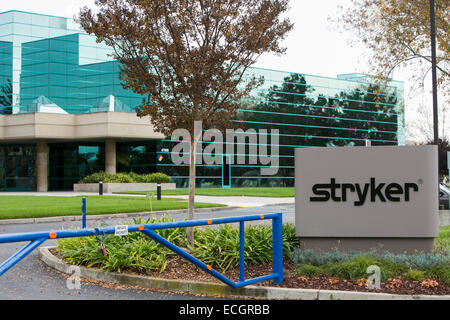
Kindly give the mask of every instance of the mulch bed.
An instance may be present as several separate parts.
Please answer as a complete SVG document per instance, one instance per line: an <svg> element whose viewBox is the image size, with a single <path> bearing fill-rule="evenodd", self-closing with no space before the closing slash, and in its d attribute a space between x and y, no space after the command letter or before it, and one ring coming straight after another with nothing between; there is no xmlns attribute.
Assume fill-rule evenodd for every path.
<svg viewBox="0 0 450 320"><path fill-rule="evenodd" d="M381 289L368 289L365 283L352 280L333 278L322 276L313 278L301 277L295 275L296 270L293 264L285 258L284 265L283 284L275 285L272 281L268 281L254 284L260 286L267 286L289 288L335 290L369 292L415 295L450 295L450 287L439 283L434 287L423 286L420 281L412 281L401 279L395 279L385 283L381 283ZM221 283L221 282L191 263L179 257L169 257L165 271L161 273L157 272L148 273L148 276L169 279L179 279ZM249 279L267 275L272 273L272 263L265 264L256 264L245 267L245 279ZM239 270L235 270L226 271L224 275L233 281L239 281ZM435 285L435 283L425 283L429 285Z"/></svg>
<svg viewBox="0 0 450 320"><path fill-rule="evenodd" d="M381 284L381 289L368 289L363 281L348 280L344 279L332 278L325 276L310 278L295 275L296 270L294 265L290 260L285 258L284 261L284 275L282 284L276 285L271 281L267 281L254 284L258 286L265 286L289 288L317 289L384 293L395 294L418 295L450 295L450 287L438 282L430 281L423 283L420 281L413 281L397 278ZM222 283L220 281L191 263L178 256L169 256L167 259L167 268L162 272L150 272L146 274L136 270L123 270L122 272L131 274L144 275L157 278L177 280L184 280ZM272 273L272 263L265 264L255 264L245 267L245 279L249 279L266 275ZM233 281L239 281L239 270L235 269L222 273L227 277ZM54 249L51 253L61 258Z"/></svg>

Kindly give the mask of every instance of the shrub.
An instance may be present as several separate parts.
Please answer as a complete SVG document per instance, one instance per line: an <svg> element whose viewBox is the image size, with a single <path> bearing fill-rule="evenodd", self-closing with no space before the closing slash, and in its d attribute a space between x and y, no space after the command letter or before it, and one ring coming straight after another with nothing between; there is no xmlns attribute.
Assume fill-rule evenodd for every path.
<svg viewBox="0 0 450 320"><path fill-rule="evenodd" d="M123 173L116 173L115 175L111 175L113 176L107 181L105 182L116 183L131 183L135 182L129 174Z"/></svg>
<svg viewBox="0 0 450 320"><path fill-rule="evenodd" d="M154 173L147 175L148 177L148 182L151 183L159 183L157 182L164 183L169 183L171 182L171 178L165 174L163 173Z"/></svg>
<svg viewBox="0 0 450 320"><path fill-rule="evenodd" d="M96 172L90 175L83 178L79 183L97 183L100 181L106 182L110 180L111 180L113 175L105 172L103 171L99 171L101 172Z"/></svg>
<svg viewBox="0 0 450 320"><path fill-rule="evenodd" d="M158 183L156 182L165 183L171 183L171 178L163 173L139 174L133 172L125 173L121 173L111 174L101 171L92 174L83 178L79 183L99 183L99 181L103 181L105 183Z"/></svg>
<svg viewBox="0 0 450 320"><path fill-rule="evenodd" d="M139 174L136 173L131 171L131 172L128 173L128 174L133 181L133 182L140 183L146 182L145 179L145 175Z"/></svg>

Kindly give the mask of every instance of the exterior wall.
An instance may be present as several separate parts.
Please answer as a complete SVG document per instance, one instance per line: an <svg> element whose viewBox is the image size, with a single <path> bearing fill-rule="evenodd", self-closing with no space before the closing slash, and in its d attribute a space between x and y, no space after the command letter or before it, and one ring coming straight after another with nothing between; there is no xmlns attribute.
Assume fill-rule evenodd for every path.
<svg viewBox="0 0 450 320"><path fill-rule="evenodd" d="M75 140L98 139L112 138L121 139L163 139L163 135L154 131L149 121L148 117L140 118L131 113L105 112L85 114L79 114L75 115L67 114L32 113L13 115L0 115L0 141L8 143L16 141L32 141L36 139L60 140Z"/></svg>
<svg viewBox="0 0 450 320"><path fill-rule="evenodd" d="M141 96L123 88L119 79L119 64L116 60L98 63L80 65L78 70L79 74L79 83L78 88L80 105L79 109L85 112L101 112L105 111L128 112L134 112L135 107L139 105L141 101ZM113 101L109 101L113 95Z"/></svg>
<svg viewBox="0 0 450 320"><path fill-rule="evenodd" d="M28 42L57 37L81 32L80 27L71 19L60 17L16 11L7 11L0 14L0 41L6 41L12 43L12 68L11 73L12 95L12 113L18 113L20 108L20 91L22 64L22 44Z"/></svg>
<svg viewBox="0 0 450 320"><path fill-rule="evenodd" d="M22 43L21 58L22 62L20 82L20 113L39 112L37 99L44 97L48 99L47 104L54 104L63 110L69 113L76 108L78 95L77 74L79 46L78 34L69 35Z"/></svg>

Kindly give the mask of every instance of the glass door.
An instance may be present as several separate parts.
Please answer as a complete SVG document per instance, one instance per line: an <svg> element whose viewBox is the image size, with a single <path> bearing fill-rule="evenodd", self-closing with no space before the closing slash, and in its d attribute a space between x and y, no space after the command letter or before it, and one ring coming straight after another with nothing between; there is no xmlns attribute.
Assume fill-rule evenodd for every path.
<svg viewBox="0 0 450 320"><path fill-rule="evenodd" d="M5 191L24 191L31 190L30 178L29 167L29 161L27 156L14 155L10 156L6 156L5 162Z"/></svg>

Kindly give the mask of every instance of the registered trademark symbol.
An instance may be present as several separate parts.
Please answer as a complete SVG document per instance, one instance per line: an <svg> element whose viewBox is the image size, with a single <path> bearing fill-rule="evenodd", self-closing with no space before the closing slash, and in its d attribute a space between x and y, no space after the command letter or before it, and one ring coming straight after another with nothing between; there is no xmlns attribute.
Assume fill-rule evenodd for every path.
<svg viewBox="0 0 450 320"><path fill-rule="evenodd" d="M418 184L422 185L423 183L423 179L419 179L418 182Z"/></svg>

